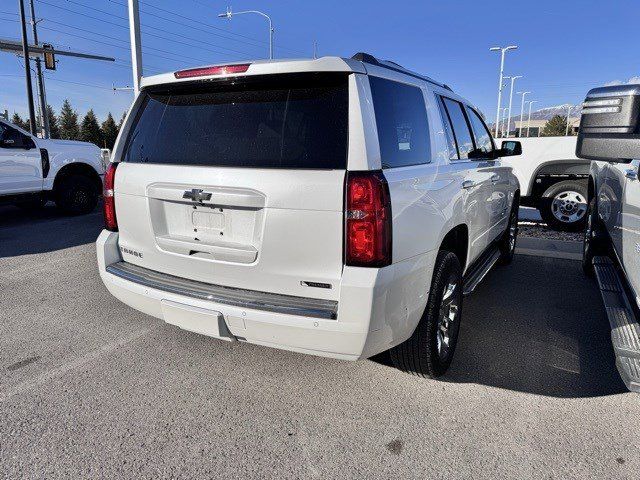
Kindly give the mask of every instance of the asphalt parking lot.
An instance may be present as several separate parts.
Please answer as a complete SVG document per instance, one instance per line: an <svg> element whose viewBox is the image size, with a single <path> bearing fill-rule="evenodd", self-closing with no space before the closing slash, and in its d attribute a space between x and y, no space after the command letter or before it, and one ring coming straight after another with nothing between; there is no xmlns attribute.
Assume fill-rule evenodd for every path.
<svg viewBox="0 0 640 480"><path fill-rule="evenodd" d="M318 358L239 343L227 343L185 332L128 308L110 296L98 277L93 243L101 228L101 213L75 218L60 217L53 208L31 216L11 207L0 207L0 478L136 478L169 477L234 478L637 478L640 471L640 396L626 392L615 368L607 322L596 285L583 277L578 261L525 246L511 266L494 269L472 297L466 298L460 341L451 372L440 381L423 380L402 373L389 366L386 356L356 363Z"/></svg>

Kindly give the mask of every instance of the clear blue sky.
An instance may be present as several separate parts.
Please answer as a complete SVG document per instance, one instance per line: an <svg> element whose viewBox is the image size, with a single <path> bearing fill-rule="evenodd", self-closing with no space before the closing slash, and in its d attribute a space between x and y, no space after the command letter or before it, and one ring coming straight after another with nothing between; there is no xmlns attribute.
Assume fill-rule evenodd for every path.
<svg viewBox="0 0 640 480"><path fill-rule="evenodd" d="M314 40L318 42L319 55L349 56L358 51L365 51L441 80L479 106L489 119L495 117L499 54L487 51L490 46L517 44L520 50L508 52L505 73L526 76L516 84L518 89L532 90L539 107L581 102L588 88L614 81L625 82L640 75L640 55L637 32L640 16L640 4L637 0L583 1L568 0L506 1L412 1L336 0L280 1L140 0L145 72L150 74L204 64L263 57L267 55L267 26L262 18L249 15L236 17L230 21L215 18L230 4L234 10L259 9L271 14L276 30L276 57L312 56ZM131 94L126 92L112 93L111 86L131 85L129 60L126 0L36 0L36 15L44 19L39 25L40 40L57 46L118 57L116 64L59 57L58 71L47 73L48 102L58 111L65 97L82 114L92 107L101 121L109 110L118 118L131 102ZM23 69L15 55L0 52L0 109L27 114ZM0 5L0 38L18 39L20 34L17 0L5 0Z"/></svg>

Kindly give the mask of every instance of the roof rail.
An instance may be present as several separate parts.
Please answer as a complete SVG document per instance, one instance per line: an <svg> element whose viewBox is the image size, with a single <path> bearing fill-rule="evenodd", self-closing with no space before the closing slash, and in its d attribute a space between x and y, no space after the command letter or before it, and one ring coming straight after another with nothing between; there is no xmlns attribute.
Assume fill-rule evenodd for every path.
<svg viewBox="0 0 640 480"><path fill-rule="evenodd" d="M405 68L395 62L387 60L380 60L370 54L363 52L359 52L351 57L352 59L392 70L418 78L451 91L453 90L447 85L437 81L427 76L416 73Z"/></svg>

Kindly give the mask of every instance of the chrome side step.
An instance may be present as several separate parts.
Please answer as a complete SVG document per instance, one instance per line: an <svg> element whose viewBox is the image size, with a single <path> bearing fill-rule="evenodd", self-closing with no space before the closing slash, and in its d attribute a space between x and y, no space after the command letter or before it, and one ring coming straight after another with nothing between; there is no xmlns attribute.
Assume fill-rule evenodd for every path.
<svg viewBox="0 0 640 480"><path fill-rule="evenodd" d="M463 290L463 295L466 296L471 294L497 262L500 256L500 252L497 247L494 246L485 253L483 255L480 259L464 277Z"/></svg>
<svg viewBox="0 0 640 480"><path fill-rule="evenodd" d="M640 393L640 326L625 292L622 281L614 264L610 258L602 256L593 258L593 265L607 315L610 323L612 343L616 357L616 364L623 381L629 390Z"/></svg>

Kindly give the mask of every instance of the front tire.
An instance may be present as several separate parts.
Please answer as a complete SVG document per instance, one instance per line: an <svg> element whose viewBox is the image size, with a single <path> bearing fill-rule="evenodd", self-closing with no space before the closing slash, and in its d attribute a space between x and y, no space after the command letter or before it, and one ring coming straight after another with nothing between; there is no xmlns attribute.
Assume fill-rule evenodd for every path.
<svg viewBox="0 0 640 480"><path fill-rule="evenodd" d="M550 186L543 194L538 204L538 209L543 220L554 230L574 232L584 230L588 205L587 183L573 180L568 180L556 183Z"/></svg>
<svg viewBox="0 0 640 480"><path fill-rule="evenodd" d="M71 215L80 215L92 212L96 207L98 200L98 192L94 183L87 176L74 174L75 175L69 175L61 179L54 192L56 205L65 213Z"/></svg>
<svg viewBox="0 0 640 480"><path fill-rule="evenodd" d="M443 375L450 366L456 348L462 312L462 271L459 259L454 253L442 250L438 254L436 261L432 283L426 308L412 336L404 342L390 350L390 357L395 367L401 370L422 377L433 378Z"/></svg>
<svg viewBox="0 0 640 480"><path fill-rule="evenodd" d="M516 197L513 203L512 209L510 213L509 222L507 228L499 242L498 246L500 251L499 263L502 265L507 265L511 263L514 256L518 233L518 221L519 203Z"/></svg>
<svg viewBox="0 0 640 480"><path fill-rule="evenodd" d="M590 277L594 276L593 259L594 256L605 255L607 252L607 246L606 237L604 233L604 229L598 217L596 199L592 198L590 202L586 220L583 241L583 248L582 267L585 274Z"/></svg>

